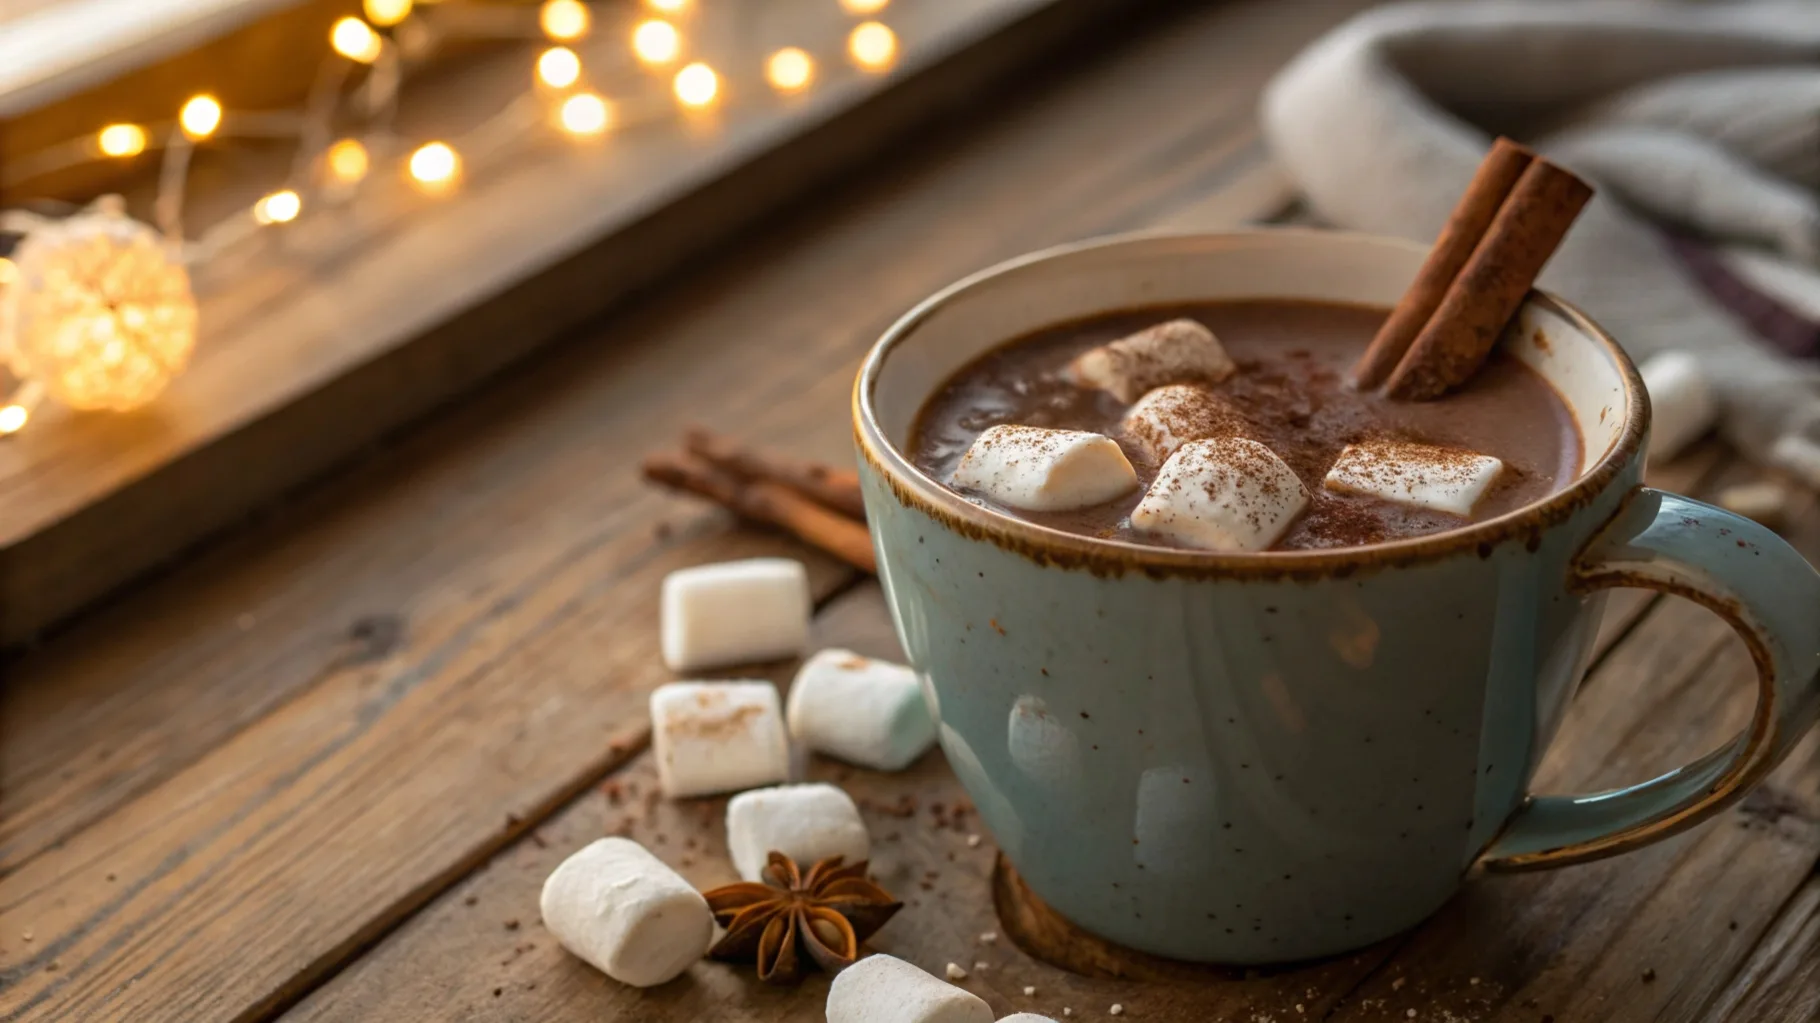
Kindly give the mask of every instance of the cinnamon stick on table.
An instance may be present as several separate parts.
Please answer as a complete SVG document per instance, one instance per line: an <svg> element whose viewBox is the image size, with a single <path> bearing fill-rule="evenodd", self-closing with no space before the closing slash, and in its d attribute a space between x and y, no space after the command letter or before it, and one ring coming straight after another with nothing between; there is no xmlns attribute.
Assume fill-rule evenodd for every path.
<svg viewBox="0 0 1820 1023"><path fill-rule="evenodd" d="M865 512L858 476L856 472L743 445L733 439L699 427L692 427L685 434L684 446L691 453L722 469L751 480L765 480L781 484L854 519L864 521Z"/></svg>
<svg viewBox="0 0 1820 1023"><path fill-rule="evenodd" d="M661 454L648 457L643 466L644 476L654 481L710 499L748 520L776 526L866 572L876 574L876 560L866 525L816 502L779 483L768 480L745 478L691 454Z"/></svg>
<svg viewBox="0 0 1820 1023"><path fill-rule="evenodd" d="M1399 345L1405 346L1384 381L1383 393L1397 400L1429 400L1465 383L1482 366L1502 332L1523 303L1540 272L1592 195L1591 186L1548 160L1527 154L1513 143L1496 145L1467 191L1431 257L1353 373L1357 381L1375 378ZM1518 165L1521 171L1475 240L1467 233L1480 225L1488 198ZM1470 250L1436 303L1433 298L1434 278L1441 276L1463 247ZM1419 329L1404 342L1412 321L1420 321ZM1420 311L1432 301L1434 307L1424 319Z"/></svg>

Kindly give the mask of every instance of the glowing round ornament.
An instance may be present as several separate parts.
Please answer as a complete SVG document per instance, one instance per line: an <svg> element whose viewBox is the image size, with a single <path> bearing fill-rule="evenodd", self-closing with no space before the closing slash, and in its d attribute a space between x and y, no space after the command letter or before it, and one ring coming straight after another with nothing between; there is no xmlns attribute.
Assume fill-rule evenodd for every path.
<svg viewBox="0 0 1820 1023"><path fill-rule="evenodd" d="M126 216L118 197L106 197L65 220L46 220L30 229L12 257L17 273L3 297L10 342L1 346L16 377L39 383L50 396L76 409L125 411L147 404L185 367L197 340L197 311L186 270L174 248L154 229Z"/></svg>

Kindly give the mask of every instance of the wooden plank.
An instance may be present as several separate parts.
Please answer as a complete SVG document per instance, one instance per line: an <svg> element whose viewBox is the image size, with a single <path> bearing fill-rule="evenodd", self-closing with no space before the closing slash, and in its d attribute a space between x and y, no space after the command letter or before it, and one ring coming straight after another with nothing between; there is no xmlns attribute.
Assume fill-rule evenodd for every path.
<svg viewBox="0 0 1820 1023"><path fill-rule="evenodd" d="M624 834L638 840L703 888L735 880L724 846L724 799L660 802L651 758L645 754L536 830L536 836L467 879L284 1018L289 1023L391 1018L429 1011L438 1019L511 1021L634 1020L662 1023L712 1019L720 1023L820 1019L829 978L813 974L797 989L759 985L744 967L703 961L674 983L643 992L616 984L562 951L543 928L535 907L542 879L563 857L599 834ZM1390 951L1388 947L1299 970L1248 972L1175 966L1159 976L1113 982L1078 976L1033 958L1006 938L992 907L993 843L969 844L976 831L965 796L938 750L900 774L882 774L812 757L809 778L837 782L857 799L874 839L874 875L907 906L870 944L939 975L950 961L972 971L964 986L988 1000L999 1015L1021 1010L1099 1020L1115 1002L1136 1018L1169 1020L1244 1019L1253 1011L1299 1003L1315 1019ZM816 646L843 646L876 656L900 657L878 587L870 584L836 601L816 624Z"/></svg>
<svg viewBox="0 0 1820 1023"><path fill-rule="evenodd" d="M0 1015L14 1018L257 1019L286 1004L510 837L504 815L547 811L605 768L607 732L637 719L642 690L654 682L649 593L663 567L752 547L750 538L649 544L649 528L671 505L637 486L630 467L642 448L703 411L746 436L829 457L847 448L845 404L852 366L869 336L920 296L974 267L1040 245L1131 224L1162 196L1205 190L1241 147L1219 141L1248 125L1257 85L1321 20L1278 19L1270 4L1213 11L1063 85L1045 102L901 165L899 173L722 260L705 274L453 415L312 503L314 507L134 596L25 657L0 699L8 788L9 872L0 882L0 933L36 935L0 950ZM1158 97L1185 94L1222 48L1237 54L1233 93L1164 108ZM127 765L102 759L113 748L130 750ZM1145 172L1170 155L1161 185Z"/></svg>
<svg viewBox="0 0 1820 1023"><path fill-rule="evenodd" d="M1242 95L1149 133L1129 129L1130 147L1101 161L1073 161L1049 176L1073 220L1030 207L1024 181L1074 146L1082 126L1038 113L1006 128L1017 148L1001 149L979 139L957 160L930 159L836 211L773 237L770 274L750 272L753 263L731 257L694 284L715 303L679 289L544 368L280 517L278 523L219 550L181 575L91 619L18 664L0 700L0 766L9 782L0 796L0 873L163 779L207 749L348 661L370 661L367 619L404 619L407 639L474 626L450 593L479 586L499 597L542 565L500 523L561 530L556 542L605 520L654 517L667 507L637 483L628 465L654 435L702 412L699 395L727 393L726 380L752 381L716 403L719 418L749 435L768 427L823 458L850 458L844 424L847 378L865 340L917 297L970 269L1025 248L1121 225L1127 203L1150 201L1144 161L1182 136L1205 141L1208 121L1237 132L1250 98ZM1069 92L1064 108L1078 116L1123 125L1154 93L1178 88L1181 69L1109 91L1104 74ZM1213 139L1197 167L1216 180L1235 146ZM442 548L426 551L423 508L436 508ZM600 452L614 452L620 474L572 468L602 464ZM387 493L393 479L407 482L411 493ZM926 181L939 172L953 177L938 188Z"/></svg>
<svg viewBox="0 0 1820 1023"><path fill-rule="evenodd" d="M865 75L839 61L823 61L824 82L800 102L753 102L715 131L690 118L622 133L599 147L532 138L512 160L470 173L458 194L433 203L378 175L362 203L288 226L281 244L233 256L231 284L201 288L203 335L192 367L152 407L130 415L80 415L46 405L32 426L0 445L0 644L17 642L282 494L633 293L956 110L967 109L1013 76L1124 9L1111 0L905 0L889 16L901 39L901 60L890 75ZM444 102L425 112L407 105L405 130L451 131L453 114L493 109L503 89L522 90L529 54L515 51L434 86ZM839 41L842 18L818 0L769 4L767 30ZM272 183L254 181L241 207ZM592 45L622 47L623 32Z"/></svg>
<svg viewBox="0 0 1820 1023"><path fill-rule="evenodd" d="M1820 873L1815 873L1787 903L1777 920L1766 932L1742 968L1702 1018L1729 1023L1760 1023L1785 1020L1794 1021L1820 1019Z"/></svg>
<svg viewBox="0 0 1820 1023"><path fill-rule="evenodd" d="M1706 825L1635 853L1598 863L1535 875L1480 878L1421 930L1331 1018L1344 1021L1402 1017L1412 1009L1422 1018L1534 1021L1546 1014L1559 1021L1695 1019L1811 873L1820 854L1820 732L1810 736L1760 790ZM1746 723L1754 696L1754 670L1742 645L1716 617L1679 599L1664 601L1648 614L1585 685L1537 778L1540 791L1588 791L1642 781L1715 746ZM1820 556L1820 511L1805 494L1790 537L1810 559ZM1734 465L1728 479L1753 472Z"/></svg>
<svg viewBox="0 0 1820 1023"><path fill-rule="evenodd" d="M905 773L890 776L812 759L810 778L838 782L860 802L876 841L875 873L909 905L872 944L935 973L955 961L973 971L965 986L988 999L996 1012L1029 1011L1098 1019L1116 1002L1135 1018L1174 1021L1322 1018L1339 1007L1339 1018L1442 1019L1533 1018L1536 1004L1555 1010L1557 1020L1605 1019L1609 993L1640 982L1644 959L1615 955L1585 999L1599 1010L1509 996L1493 948L1481 972L1455 974L1460 964L1400 952L1396 968L1380 970L1396 942L1311 967L1249 972L1139 963L1126 980L1093 979L1058 970L1009 943L992 902L990 842L969 846L972 824L937 823L968 801L936 753ZM613 983L558 949L535 916L540 882L562 857L598 834L625 834L642 842L703 888L731 880L721 825L725 799L659 802L650 758L644 755L551 819L535 836L452 890L287 1016L289 1023L391 1017L432 1008L437 1018L514 1020L814 1020L826 995L826 978L812 977L799 989L782 991L756 984L740 968L704 961L674 984L642 993ZM1693 713L1723 720L1737 695L1715 685L1674 641L1705 613L1677 601L1650 617L1589 689L1595 702L1573 716L1576 733L1562 737L1571 758L1552 761L1543 779L1567 782L1577 772L1593 783L1674 749L1653 726L1669 713ZM1734 870L1675 876L1670 884L1600 882L1626 896L1583 913L1624 945L1671 946L1684 940L1681 906L1705 898L1748 923L1774 908L1778 890L1760 891L1769 846L1785 860L1810 864L1820 846L1820 818L1789 826L1769 817L1797 812L1780 789L1748 802L1736 821L1706 831L1725 847L1707 865L1742 864ZM817 645L843 645L880 657L896 655L880 596L870 585L835 602L817 623ZM1509 910L1500 902L1467 933L1447 929L1448 915L1407 941L1423 950L1494 940ZM1683 693L1666 709L1638 714L1635 685L1673 672L1678 663ZM1697 985L1662 975L1668 1019L1699 1005ZM1478 879L1460 903L1478 908L1510 879ZM1732 654L1721 631L1711 631L1692 646L1710 661ZM1389 993L1349 992L1376 969ZM1801 754L1807 776L1820 776L1820 753ZM1569 969L1601 960L1580 947ZM1733 944L1748 947L1748 926L1739 925ZM1621 859L1594 869L1625 875ZM1616 755L1604 747L1627 735Z"/></svg>

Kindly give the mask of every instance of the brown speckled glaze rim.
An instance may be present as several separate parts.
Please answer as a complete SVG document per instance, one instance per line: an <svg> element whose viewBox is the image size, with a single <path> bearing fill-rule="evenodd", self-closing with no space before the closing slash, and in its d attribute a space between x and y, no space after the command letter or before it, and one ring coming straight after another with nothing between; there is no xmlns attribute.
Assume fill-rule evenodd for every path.
<svg viewBox="0 0 1820 1023"><path fill-rule="evenodd" d="M1518 540L1534 548L1542 534L1600 498L1640 454L1646 430L1647 402L1639 372L1622 348L1586 314L1553 294L1534 290L1528 301L1558 316L1602 346L1623 380L1626 421L1617 442L1568 486L1534 503L1469 527L1366 547L1236 554L1176 549L1082 536L1028 522L965 500L913 465L885 435L876 418L875 393L882 370L894 348L912 335L932 314L960 294L1028 266L1087 251L1148 242L1290 235L1347 237L1426 253L1428 247L1402 239L1301 228L1259 228L1214 232L1147 231L1100 237L1044 249L979 271L935 293L892 324L870 350L856 378L852 401L857 449L900 502L966 538L984 540L1041 564L1107 576L1139 574L1155 578L1321 579L1349 576L1363 571L1429 563L1469 553L1488 558L1498 546Z"/></svg>

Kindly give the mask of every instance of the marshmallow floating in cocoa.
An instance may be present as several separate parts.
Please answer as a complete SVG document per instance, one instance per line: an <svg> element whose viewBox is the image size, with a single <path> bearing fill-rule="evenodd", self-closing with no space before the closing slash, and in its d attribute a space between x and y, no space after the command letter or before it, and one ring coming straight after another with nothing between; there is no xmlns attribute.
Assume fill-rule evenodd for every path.
<svg viewBox="0 0 1820 1023"><path fill-rule="evenodd" d="M1128 405L1150 390L1164 385L1194 381L1217 383L1232 375L1237 367L1213 333L1203 325L1191 319L1178 319L1161 323L1083 353L1070 363L1064 375L1079 386L1106 390Z"/></svg>
<svg viewBox="0 0 1820 1023"><path fill-rule="evenodd" d="M997 1023L1058 1023L1053 1018L1037 1014L1020 1012L1002 1019Z"/></svg>
<svg viewBox="0 0 1820 1023"><path fill-rule="evenodd" d="M1398 441L1375 441L1347 446L1325 476L1324 485L1329 490L1364 495L1466 518L1504 468L1498 458L1460 450Z"/></svg>
<svg viewBox="0 0 1820 1023"><path fill-rule="evenodd" d="M1155 388L1144 395L1126 413L1121 424L1121 431L1157 461L1165 459L1188 441L1224 436L1243 436L1249 427L1243 416L1224 399L1205 386L1196 384L1173 384Z"/></svg>
<svg viewBox="0 0 1820 1023"><path fill-rule="evenodd" d="M993 1012L987 1003L978 996L935 977L909 963L888 955L875 954L842 971L832 983L825 1009L827 1023L993 1023Z"/></svg>
<svg viewBox="0 0 1820 1023"><path fill-rule="evenodd" d="M936 742L936 724L914 671L905 666L862 656L840 648L820 651L806 661L796 675L789 692L786 719L792 737L812 750L863 766L888 771L902 770Z"/></svg>
<svg viewBox="0 0 1820 1023"><path fill-rule="evenodd" d="M811 600L804 565L787 558L756 558L694 567L671 572L663 581L661 595L661 647L666 667L679 672L773 660L799 655L807 644Z"/></svg>
<svg viewBox="0 0 1820 1023"><path fill-rule="evenodd" d="M639 988L662 984L678 976L708 951L715 925L707 902L686 880L638 844L624 837L601 838L566 858L547 879L541 891L540 911L546 927L566 949L616 980Z"/></svg>
<svg viewBox="0 0 1820 1023"><path fill-rule="evenodd" d="M1644 362L1639 369L1647 390L1652 410L1652 423L1648 456L1652 459L1670 459L1712 428L1718 416L1717 400L1698 360L1686 352L1672 351L1660 353Z"/></svg>
<svg viewBox="0 0 1820 1023"><path fill-rule="evenodd" d="M814 783L749 790L730 799L726 817L729 855L738 873L745 881L761 881L769 852L777 851L799 864L811 864L833 856L842 856L847 864L866 862L870 853L869 835L854 801L842 790L830 784Z"/></svg>
<svg viewBox="0 0 1820 1023"><path fill-rule="evenodd" d="M1308 493L1292 469L1263 444L1244 438L1228 437L1192 441L1182 445L1163 465L1153 483L1130 517L1134 528L1164 540L1191 547L1230 552L1265 551L1279 539L1308 504Z"/></svg>
<svg viewBox="0 0 1820 1023"><path fill-rule="evenodd" d="M1125 494L1137 486L1137 476L1117 443L1105 436L1088 432L1001 424L985 431L975 440L956 467L951 482L956 488L972 491L1006 506L1031 511L1053 511L1092 506Z"/></svg>
<svg viewBox="0 0 1820 1023"><path fill-rule="evenodd" d="M672 799L772 785L788 780L790 765L788 741L776 687L766 681L735 681L731 682L682 682L663 685L652 693L649 704L653 749L663 793Z"/></svg>

